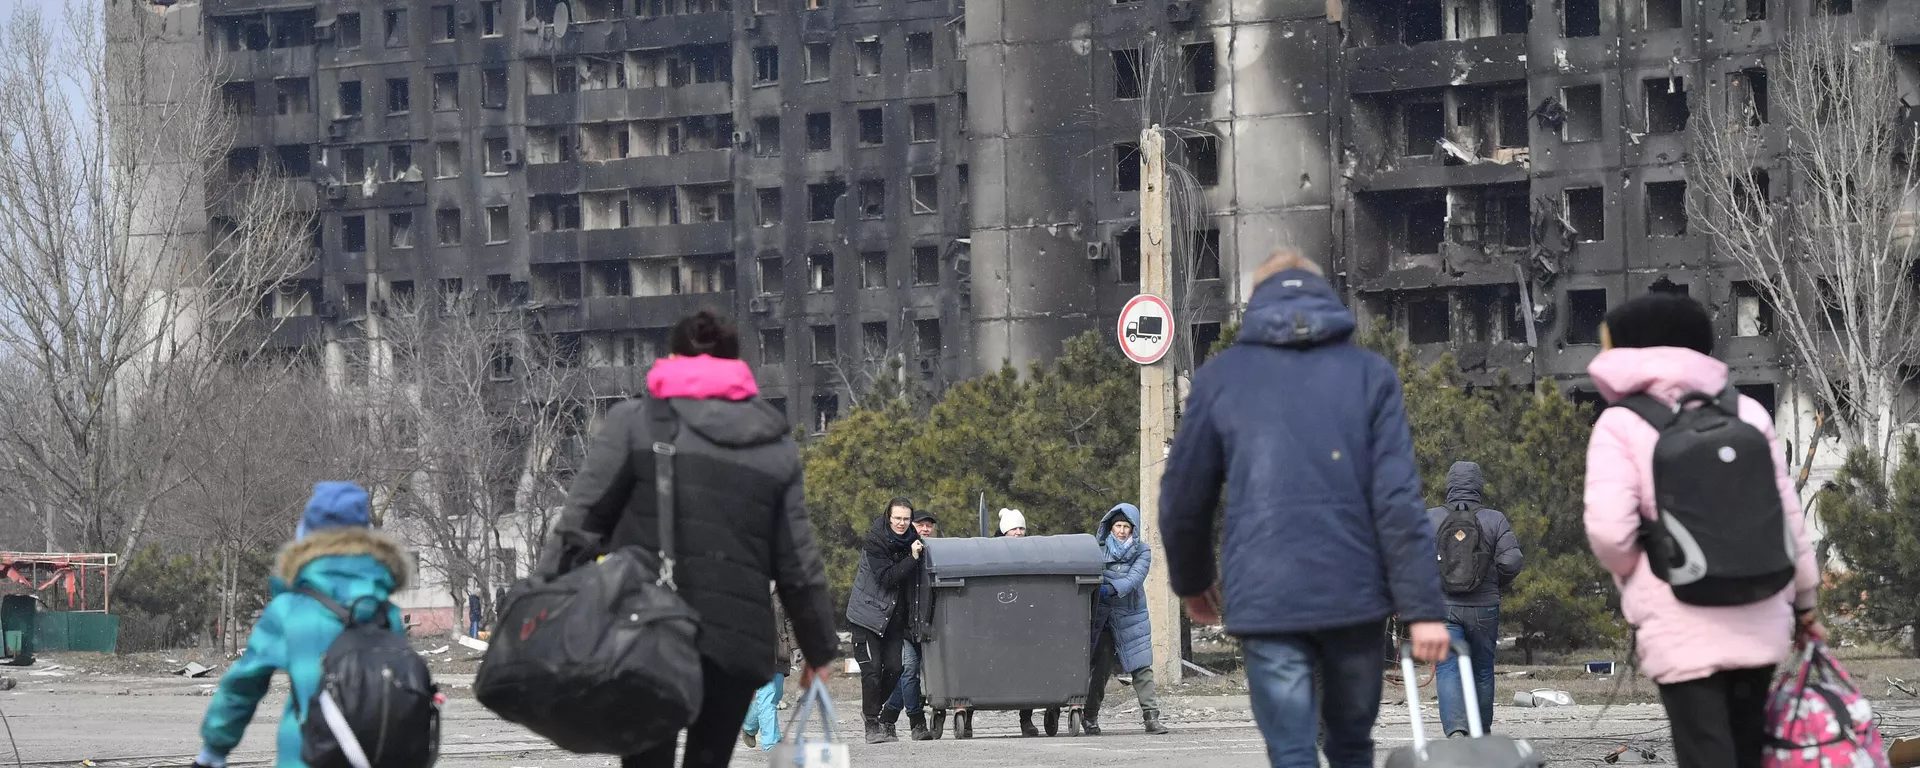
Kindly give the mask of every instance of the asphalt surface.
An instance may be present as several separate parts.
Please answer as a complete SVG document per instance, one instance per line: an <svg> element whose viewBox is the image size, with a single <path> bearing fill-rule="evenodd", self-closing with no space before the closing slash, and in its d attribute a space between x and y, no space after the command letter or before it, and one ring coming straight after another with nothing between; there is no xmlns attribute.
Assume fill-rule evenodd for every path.
<svg viewBox="0 0 1920 768"><path fill-rule="evenodd" d="M854 765L936 765L942 768L1081 768L1146 764L1176 768L1225 768L1266 765L1264 748L1244 696L1163 696L1172 735L1146 737L1124 689L1116 689L1105 717L1107 735L1097 738L1020 738L1014 713L981 713L975 721L975 739L851 746ZM154 768L186 764L198 747L197 731L210 679L21 676L17 689L0 693L0 710L24 766L81 766L92 760L92 768ZM1643 704L1619 704L1605 710L1592 705L1541 709L1499 708L1496 720L1501 731L1531 740L1555 764L1594 764L1615 748L1629 744L1665 756L1665 724L1658 706ZM618 763L611 758L574 756L555 751L518 727L498 721L453 684L455 695L446 712L441 765L450 768L610 768ZM277 691L265 701L234 760L237 767L268 764L284 692ZM1388 750L1408 743L1408 719L1402 706L1386 704L1376 734L1382 763ZM1920 702L1884 702L1881 712L1891 731L1920 730ZM839 712L840 734L857 737L857 713L850 708ZM764 755L736 752L735 766L766 765ZM851 703L849 680L835 685L840 698ZM14 758L8 746L0 746L0 765ZM1435 715L1430 701L1426 709L1430 729ZM1668 765L1659 760L1634 764Z"/></svg>

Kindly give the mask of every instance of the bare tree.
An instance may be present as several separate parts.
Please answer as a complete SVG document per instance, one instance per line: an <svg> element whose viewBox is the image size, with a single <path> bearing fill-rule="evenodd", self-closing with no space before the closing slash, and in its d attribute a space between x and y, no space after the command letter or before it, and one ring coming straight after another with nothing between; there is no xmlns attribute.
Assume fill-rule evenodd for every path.
<svg viewBox="0 0 1920 768"><path fill-rule="evenodd" d="M27 374L5 396L12 402L0 417L0 445L44 522L43 539L50 550L63 543L132 556L158 499L182 486L196 460L179 449L214 396L231 396L211 386L229 365L257 352L259 323L251 316L262 294L301 266L307 255L308 222L290 185L270 172L228 178L224 167L233 127L202 40L169 14L198 12L143 3L74 3L54 22L32 5L19 6L0 38L0 209L0 319L0 354Z"/></svg>
<svg viewBox="0 0 1920 768"><path fill-rule="evenodd" d="M1713 238L1714 246L1744 269L1772 310L1772 332L1794 358L1794 377L1830 416L1844 444L1887 455L1896 428L1908 419L1899 401L1903 367L1914 363L1920 347L1913 279L1913 211L1920 180L1913 164L1920 142L1912 124L1904 123L1896 59L1888 45L1825 20L1782 38L1767 104L1743 83L1693 109L1695 158L1689 220Z"/></svg>

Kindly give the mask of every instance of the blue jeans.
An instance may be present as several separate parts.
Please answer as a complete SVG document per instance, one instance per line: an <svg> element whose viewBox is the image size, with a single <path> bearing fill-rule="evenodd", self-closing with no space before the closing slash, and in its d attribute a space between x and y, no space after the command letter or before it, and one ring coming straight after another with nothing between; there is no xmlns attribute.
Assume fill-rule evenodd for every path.
<svg viewBox="0 0 1920 768"><path fill-rule="evenodd" d="M770 682L756 692L743 724L743 730L748 734L756 736L758 744L763 751L770 751L781 739L781 729L778 719L778 709L783 693L785 674L776 673Z"/></svg>
<svg viewBox="0 0 1920 768"><path fill-rule="evenodd" d="M1468 645L1482 727L1491 729L1495 691L1495 656L1497 648L1500 611L1498 606L1473 607L1465 606L1448 606L1447 628L1453 640ZM1443 730L1448 735L1468 733L1467 709L1457 663L1451 654L1448 660L1437 666L1435 681Z"/></svg>
<svg viewBox="0 0 1920 768"><path fill-rule="evenodd" d="M1253 710L1273 768L1318 768L1316 738L1325 725L1325 754L1330 768L1374 768L1373 730L1380 706L1385 662L1381 651L1385 620L1349 627L1286 635L1250 636L1243 640ZM1322 678L1319 691L1315 690L1316 670Z"/></svg>
<svg viewBox="0 0 1920 768"><path fill-rule="evenodd" d="M903 711L910 716L923 713L920 670L921 666L918 644L911 641L905 641L902 650L902 673L898 684L883 708L888 711Z"/></svg>

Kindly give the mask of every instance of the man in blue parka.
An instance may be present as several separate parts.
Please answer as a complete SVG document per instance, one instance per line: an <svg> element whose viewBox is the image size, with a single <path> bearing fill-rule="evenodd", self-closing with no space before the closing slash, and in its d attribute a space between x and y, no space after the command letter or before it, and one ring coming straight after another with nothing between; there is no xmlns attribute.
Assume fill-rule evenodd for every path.
<svg viewBox="0 0 1920 768"><path fill-rule="evenodd" d="M201 728L203 746L195 765L222 768L238 744L277 671L287 671L292 689L277 727L277 768L304 768L300 730L307 706L321 682L323 654L345 628L337 616L315 599L295 592L301 586L311 587L371 619L380 605L389 611L388 624L397 633L405 633L399 609L388 602L389 596L405 586L407 560L401 547L371 529L367 493L352 482L324 482L317 484L296 531L295 540L282 551L270 584L273 596L249 638L247 648L220 681Z"/></svg>
<svg viewBox="0 0 1920 768"><path fill-rule="evenodd" d="M1109 678L1117 671L1128 671L1141 708L1146 733L1163 734L1169 731L1163 724L1155 690L1151 622L1142 588L1151 564L1151 553L1140 536L1140 512L1133 504L1120 504L1113 508L1102 518L1095 536L1106 552L1106 565L1094 607L1092 676L1084 710L1084 726L1086 734L1100 736L1099 715Z"/></svg>
<svg viewBox="0 0 1920 768"><path fill-rule="evenodd" d="M1294 251L1281 251L1255 271L1253 292L1235 344L1198 369L1167 462L1161 489L1160 528L1171 585L1197 623L1219 624L1218 588L1224 589L1227 632L1242 639L1255 718L1267 743L1270 763L1278 768L1316 768L1315 736L1325 724L1327 764L1335 768L1373 768L1373 730L1381 698L1386 620L1394 614L1411 628L1415 656L1428 663L1443 660L1449 647L1433 530L1427 521L1398 376L1392 363L1352 342L1356 322L1314 263ZM1223 484L1226 489L1223 537L1215 537ZM1216 571L1215 544L1222 541L1223 564Z"/></svg>

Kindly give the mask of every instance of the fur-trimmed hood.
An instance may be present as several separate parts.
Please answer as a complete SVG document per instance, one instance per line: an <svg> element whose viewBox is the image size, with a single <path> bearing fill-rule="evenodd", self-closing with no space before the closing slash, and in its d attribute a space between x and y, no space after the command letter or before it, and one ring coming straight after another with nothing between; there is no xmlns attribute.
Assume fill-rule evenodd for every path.
<svg viewBox="0 0 1920 768"><path fill-rule="evenodd" d="M372 573L373 567L385 568L387 592L405 589L410 580L409 559L399 544L372 529L360 528L335 528L318 531L288 545L279 554L275 574L290 590L310 567L323 573L305 573L309 582L365 579L380 581L379 574Z"/></svg>

